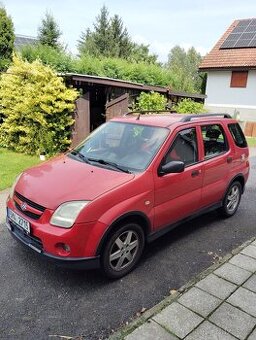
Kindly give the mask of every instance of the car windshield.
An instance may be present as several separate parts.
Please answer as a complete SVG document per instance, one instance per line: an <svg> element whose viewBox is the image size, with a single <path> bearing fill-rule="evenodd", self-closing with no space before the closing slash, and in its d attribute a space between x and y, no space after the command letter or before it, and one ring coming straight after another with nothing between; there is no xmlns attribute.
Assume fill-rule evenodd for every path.
<svg viewBox="0 0 256 340"><path fill-rule="evenodd" d="M129 172L134 171L142 171L148 166L165 139L168 134L169 130L165 128L121 122L107 122L99 127L92 133L77 147L73 150L70 154L82 161L98 166L102 166L115 169L114 170Z"/></svg>

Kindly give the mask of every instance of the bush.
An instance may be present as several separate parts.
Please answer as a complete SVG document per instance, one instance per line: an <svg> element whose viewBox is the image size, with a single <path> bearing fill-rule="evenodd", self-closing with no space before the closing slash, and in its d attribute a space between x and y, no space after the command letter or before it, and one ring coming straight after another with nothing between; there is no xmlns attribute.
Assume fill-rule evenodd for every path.
<svg viewBox="0 0 256 340"><path fill-rule="evenodd" d="M21 49L20 53L22 58L28 62L32 62L36 60L40 60L44 64L50 66L54 69L59 72L71 72L75 71L74 64L74 60L72 56L61 49L56 49L50 46L46 45L37 44L35 45L26 45Z"/></svg>
<svg viewBox="0 0 256 340"><path fill-rule="evenodd" d="M205 109L203 104L201 103L196 102L189 98L188 98L181 100L179 103L174 106L173 107L172 109L179 113L202 113L206 112L206 109Z"/></svg>
<svg viewBox="0 0 256 340"><path fill-rule="evenodd" d="M74 109L74 102L78 95L78 91L65 86L62 78L58 77L50 67L44 66L41 62L37 61L30 63L14 56L13 64L6 73L1 76L0 83L0 92L1 112L3 121L0 127L0 145L10 148L16 151L31 154L37 154L41 151L51 154L65 150L70 145L71 125L73 124L72 113Z"/></svg>
<svg viewBox="0 0 256 340"><path fill-rule="evenodd" d="M167 98L162 95L158 93L152 92L148 93L142 92L139 96L136 103L135 110L142 111L152 111L156 110L162 111L160 110L165 110L167 105Z"/></svg>
<svg viewBox="0 0 256 340"><path fill-rule="evenodd" d="M150 64L146 62L132 62L121 58L99 57L95 57L84 54L80 58L76 58L62 50L57 50L49 46L48 46L38 44L33 46L24 46L20 52L23 59L32 62L38 59L42 61L43 64L50 66L59 72L70 72L111 78L125 80L148 85L170 86L175 89L178 89L179 80L175 74L167 69L157 64Z"/></svg>

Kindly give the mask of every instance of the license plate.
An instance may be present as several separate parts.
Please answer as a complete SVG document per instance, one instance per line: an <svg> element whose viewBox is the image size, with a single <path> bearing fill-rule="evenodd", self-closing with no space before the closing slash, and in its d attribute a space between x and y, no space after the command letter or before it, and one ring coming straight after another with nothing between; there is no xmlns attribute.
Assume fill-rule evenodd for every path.
<svg viewBox="0 0 256 340"><path fill-rule="evenodd" d="M8 218L18 226L24 230L28 233L30 233L30 223L26 220L17 214L9 208L7 210Z"/></svg>

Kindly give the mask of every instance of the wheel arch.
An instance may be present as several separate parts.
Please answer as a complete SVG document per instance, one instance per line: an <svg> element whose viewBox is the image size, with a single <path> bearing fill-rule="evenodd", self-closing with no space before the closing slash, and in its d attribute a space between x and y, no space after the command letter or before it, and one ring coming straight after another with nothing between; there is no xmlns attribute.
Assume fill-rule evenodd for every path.
<svg viewBox="0 0 256 340"><path fill-rule="evenodd" d="M244 174L239 174L237 175L230 181L225 193L224 198L226 194L226 193L231 185L236 181L237 181L241 184L242 190L242 194L244 193L245 185L245 179L243 175Z"/></svg>
<svg viewBox="0 0 256 340"><path fill-rule="evenodd" d="M147 241L147 236L150 232L151 228L151 224L149 219L148 218L144 213L137 211L132 211L134 212L129 212L119 217L109 226L101 239L101 240L97 248L96 255L100 255L101 252L106 242L112 233L117 230L120 226L126 223L130 223L133 222L139 224L142 228L144 232L145 236L145 241Z"/></svg>

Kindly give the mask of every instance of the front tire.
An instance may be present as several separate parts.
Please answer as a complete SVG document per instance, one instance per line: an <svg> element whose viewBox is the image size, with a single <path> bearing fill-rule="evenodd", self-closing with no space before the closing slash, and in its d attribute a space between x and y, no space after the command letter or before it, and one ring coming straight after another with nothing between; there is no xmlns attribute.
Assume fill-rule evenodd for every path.
<svg viewBox="0 0 256 340"><path fill-rule="evenodd" d="M242 187L240 183L241 182L236 181L231 184L226 193L223 201L223 205L221 209L220 210L223 216L225 217L229 217L233 216L236 212L239 206L242 193Z"/></svg>
<svg viewBox="0 0 256 340"><path fill-rule="evenodd" d="M101 258L101 264L104 274L108 277L113 279L117 279L122 277L134 269L140 258L142 254L144 248L145 242L145 236L143 230L139 224L133 223L128 223L123 226L114 232L109 238L104 246Z"/></svg>

